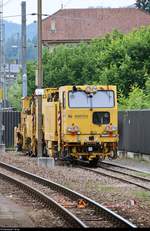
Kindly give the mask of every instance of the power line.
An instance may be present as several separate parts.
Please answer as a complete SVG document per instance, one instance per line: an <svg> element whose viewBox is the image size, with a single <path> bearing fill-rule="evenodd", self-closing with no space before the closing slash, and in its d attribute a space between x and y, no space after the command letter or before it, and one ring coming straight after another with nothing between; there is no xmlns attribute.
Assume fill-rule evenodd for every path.
<svg viewBox="0 0 150 231"><path fill-rule="evenodd" d="M21 17L20 13L19 15L13 15L5 16L2 18L12 18ZM35 13L32 13L28 14L25 15L29 16L37 16L37 14ZM46 16L44 17L51 16L48 14L42 14L42 16Z"/></svg>
<svg viewBox="0 0 150 231"><path fill-rule="evenodd" d="M58 17L56 18L60 17L59 18L71 19L76 20L82 20L80 19L84 20L86 19L90 20L92 18L86 17L82 18L84 17L75 17L61 16L56 16L55 14L55 16L47 14L43 14L43 16L47 17L52 16L54 18ZM21 15L12 15L8 16L4 16L3 18L14 18L21 17ZM27 16L36 16L36 14L32 13L34 14L27 14Z"/></svg>
<svg viewBox="0 0 150 231"><path fill-rule="evenodd" d="M75 20L85 20L83 21L88 20L88 21L90 20L94 17L91 16L87 17L83 16L85 17L73 17L58 15L54 14L56 15L50 14L42 14L42 16L46 17L50 17L50 16L54 18L52 19L57 18L64 18L70 20L70 19ZM11 15L5 16L2 18L12 18L21 17L20 13L19 15ZM103 11L104 9L104 11L108 9L108 10L113 9L113 8L92 8L93 9L101 9ZM37 14L35 13L31 13L27 14L27 16L37 16ZM101 19L99 18L95 19L98 21ZM118 10L119 9L121 8L114 8L114 9ZM86 8L87 10L91 8L89 8ZM69 10L71 9L67 9L65 10Z"/></svg>
<svg viewBox="0 0 150 231"><path fill-rule="evenodd" d="M21 17L21 15L13 15L9 16L5 16L2 18L12 18Z"/></svg>

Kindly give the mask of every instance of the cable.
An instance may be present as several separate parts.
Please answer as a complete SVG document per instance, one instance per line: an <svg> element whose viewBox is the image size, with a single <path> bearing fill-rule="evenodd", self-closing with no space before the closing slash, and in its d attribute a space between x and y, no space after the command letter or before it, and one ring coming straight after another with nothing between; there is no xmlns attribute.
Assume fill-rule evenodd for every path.
<svg viewBox="0 0 150 231"><path fill-rule="evenodd" d="M3 18L12 18L21 17L23 15L12 15L8 16L4 16ZM29 14L25 14L28 16L36 16L38 14L36 13L33 13ZM42 16L45 16L46 17L50 15L46 14L42 14Z"/></svg>
<svg viewBox="0 0 150 231"><path fill-rule="evenodd" d="M21 15L14 15L10 16L5 16L2 18L10 18L21 17Z"/></svg>
<svg viewBox="0 0 150 231"><path fill-rule="evenodd" d="M52 19L57 18L62 18L70 20L70 19L75 20L83 20L85 21L86 20L88 21L94 18L92 17L74 17L64 16L56 15L56 13L53 17L53 14L42 14L42 16L48 17L50 16L54 18ZM23 15L12 15L8 16L4 16L3 18L11 18L20 17ZM108 9L108 10L113 9L118 10L123 8L99 8L97 8L102 10L100 11L104 11ZM38 14L36 13L31 13L27 14L27 16L35 16ZM99 19L101 18L98 18L94 20L98 21L101 20ZM86 8L87 10L91 8ZM67 9L65 10L69 10L71 9ZM104 17L106 16L104 15L103 15ZM93 9L95 9L94 7Z"/></svg>

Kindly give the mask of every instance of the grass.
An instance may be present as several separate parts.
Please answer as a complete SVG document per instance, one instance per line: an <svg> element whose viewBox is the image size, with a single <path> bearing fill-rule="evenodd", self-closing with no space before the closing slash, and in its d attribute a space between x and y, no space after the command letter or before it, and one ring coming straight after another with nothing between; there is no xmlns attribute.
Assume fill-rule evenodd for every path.
<svg viewBox="0 0 150 231"><path fill-rule="evenodd" d="M150 173L142 173L138 172L140 173L136 173L137 176L146 177L150 177Z"/></svg>
<svg viewBox="0 0 150 231"><path fill-rule="evenodd" d="M86 182L85 188L89 189L93 189L94 186L94 191L103 192L115 192L116 191L116 187L114 188L113 186L97 184L93 184L93 182Z"/></svg>
<svg viewBox="0 0 150 231"><path fill-rule="evenodd" d="M99 184L98 191L103 192L116 192L117 188L115 188L108 186L100 186Z"/></svg>
<svg viewBox="0 0 150 231"><path fill-rule="evenodd" d="M135 191L137 192L133 192L134 196L136 196L138 199L142 199L147 200L148 199L149 201L150 193L150 192L144 191Z"/></svg>

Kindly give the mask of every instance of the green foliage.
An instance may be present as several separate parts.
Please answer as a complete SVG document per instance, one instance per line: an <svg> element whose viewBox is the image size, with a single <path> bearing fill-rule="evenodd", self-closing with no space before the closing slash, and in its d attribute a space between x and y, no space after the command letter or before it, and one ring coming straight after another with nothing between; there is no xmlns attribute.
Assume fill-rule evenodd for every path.
<svg viewBox="0 0 150 231"><path fill-rule="evenodd" d="M149 109L150 107L150 79L148 79L145 84L145 90L140 89L137 85L133 86L130 92L129 91L129 95L126 99L125 96L123 94L119 94L119 109L122 110L140 109Z"/></svg>
<svg viewBox="0 0 150 231"><path fill-rule="evenodd" d="M136 4L137 8L142 9L146 11L150 12L150 0L136 0Z"/></svg>
<svg viewBox="0 0 150 231"><path fill-rule="evenodd" d="M149 106L150 108L150 102L148 106L148 102L146 100L146 96L143 91L142 89L141 89L137 86L133 86L130 93L129 94L128 98L125 98L124 96L119 99L120 107L118 107L122 110L124 110L129 109L127 110L136 109L144 109L148 107Z"/></svg>
<svg viewBox="0 0 150 231"><path fill-rule="evenodd" d="M110 34L106 35L106 37L97 39L87 44L83 43L76 46L59 46L51 52L45 49L43 54L44 74L44 86L51 86L56 87L64 85L81 84L112 84L117 85L119 90L122 92L125 97L127 97L132 87L137 84L138 88L144 89L146 80L150 75L150 26L133 32L126 35L124 35L116 31Z"/></svg>
<svg viewBox="0 0 150 231"><path fill-rule="evenodd" d="M50 51L45 48L43 53L44 87L57 87L65 85L100 84L105 84L116 85L119 92L118 96L119 100L120 109L133 109L150 108L150 55L150 27L144 27L127 34L123 34L115 31L110 34L108 34L104 37L93 40L88 43L81 43L77 45L61 45ZM35 89L35 77L36 63L31 62L27 64L28 70L28 95L31 95Z"/></svg>
<svg viewBox="0 0 150 231"><path fill-rule="evenodd" d="M81 84L89 83L90 85L94 79L96 69L95 67L94 58L90 57L90 54L93 55L92 51L90 49L90 45L85 44L81 44L75 47L69 46L60 46L53 51L54 52L49 53L48 49L44 51L43 61L44 65L44 86L51 86L56 87L64 85Z"/></svg>
<svg viewBox="0 0 150 231"><path fill-rule="evenodd" d="M18 78L13 85L14 86L11 86L8 92L8 99L12 106L14 108L19 111L21 111L21 102L22 92L22 88L21 73L20 75L19 73Z"/></svg>
<svg viewBox="0 0 150 231"><path fill-rule="evenodd" d="M32 95L36 88L35 84L36 74L37 66L36 62L28 62L27 67L27 80L28 92L28 96Z"/></svg>
<svg viewBox="0 0 150 231"><path fill-rule="evenodd" d="M21 110L21 106L22 90L22 75L20 70L17 80L14 83L9 89L8 94L8 99L13 108L17 108L15 109L19 111ZM32 95L32 94L35 90L35 72L37 68L36 68L37 66L35 62L29 62L27 66L27 71L28 83L27 81L28 87L28 95Z"/></svg>

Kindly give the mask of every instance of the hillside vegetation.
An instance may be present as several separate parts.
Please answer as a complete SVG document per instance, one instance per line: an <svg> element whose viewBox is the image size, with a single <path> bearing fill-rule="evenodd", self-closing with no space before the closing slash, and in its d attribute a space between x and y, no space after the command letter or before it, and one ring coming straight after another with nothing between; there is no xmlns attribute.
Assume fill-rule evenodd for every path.
<svg viewBox="0 0 150 231"><path fill-rule="evenodd" d="M6 63L17 63L21 61L21 24L14 23L12 22L4 21L5 29L5 57ZM27 25L27 59L29 60L33 60L37 59L37 50L35 46L37 45L37 25L34 23L30 23L32 24Z"/></svg>

